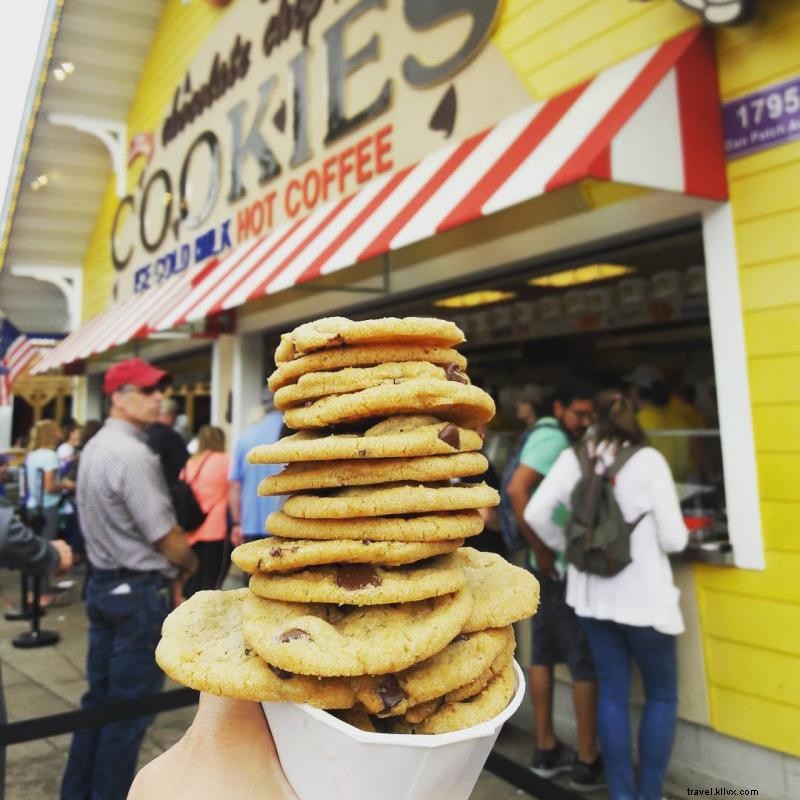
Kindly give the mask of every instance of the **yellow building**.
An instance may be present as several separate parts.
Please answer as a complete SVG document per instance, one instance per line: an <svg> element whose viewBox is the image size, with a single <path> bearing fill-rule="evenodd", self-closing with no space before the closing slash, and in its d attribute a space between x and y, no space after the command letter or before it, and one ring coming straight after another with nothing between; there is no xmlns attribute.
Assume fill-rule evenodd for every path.
<svg viewBox="0 0 800 800"><path fill-rule="evenodd" d="M425 2L326 2L296 30L282 29L271 5L249 0L221 3L167 1L125 121L130 158L123 198L110 180L85 254L83 327L51 355L44 368L88 360L88 375L98 374L91 358L135 339L139 352L167 363L202 347L212 388L210 418L222 422L232 387L232 426L239 430L268 370L267 353L276 333L312 316L404 311L451 314L481 346L470 359L489 386L505 387L491 361L500 362L512 382L559 380L569 359L605 379L652 358L665 368L708 378L715 386L732 556L728 565L686 564L677 568L689 629L681 645L681 719L673 777L761 790L761 796L786 798L798 795L800 744L800 546L795 527L800 521L800 363L800 204L796 187L800 172L800 4L791 0L761 0L743 25L706 27L700 15L671 0L515 0L457 3L460 13L428 16ZM622 273L552 284L541 278L610 263L627 269ZM438 305L475 289L507 291L500 305L469 306L469 299ZM749 143L725 142L732 119L756 134Z"/></svg>

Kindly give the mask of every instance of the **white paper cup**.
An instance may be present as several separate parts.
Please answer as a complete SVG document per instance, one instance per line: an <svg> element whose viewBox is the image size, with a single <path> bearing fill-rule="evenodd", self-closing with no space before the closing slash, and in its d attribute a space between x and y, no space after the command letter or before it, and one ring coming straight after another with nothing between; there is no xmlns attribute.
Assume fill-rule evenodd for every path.
<svg viewBox="0 0 800 800"><path fill-rule="evenodd" d="M504 711L493 719L470 728L437 735L376 734L356 729L330 714L303 704L263 703L283 768L289 781L301 800L461 800L468 800L503 724L520 707L525 691L524 675L519 666L514 662L517 686L514 696Z"/></svg>

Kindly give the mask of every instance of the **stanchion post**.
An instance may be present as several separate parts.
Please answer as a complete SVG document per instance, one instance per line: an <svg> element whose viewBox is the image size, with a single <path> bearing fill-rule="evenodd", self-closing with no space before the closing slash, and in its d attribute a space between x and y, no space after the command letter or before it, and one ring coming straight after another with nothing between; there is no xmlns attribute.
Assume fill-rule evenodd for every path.
<svg viewBox="0 0 800 800"><path fill-rule="evenodd" d="M57 632L40 630L40 618L43 614L40 606L41 586L41 577L37 574L33 579L33 602L30 609L30 630L20 634L12 640L12 645L17 648L26 649L55 645L61 638ZM41 537L44 529L45 521L43 510L44 478L44 470L40 469L37 472L38 483L37 490L37 505L36 512L30 516L29 523L33 532L37 537Z"/></svg>

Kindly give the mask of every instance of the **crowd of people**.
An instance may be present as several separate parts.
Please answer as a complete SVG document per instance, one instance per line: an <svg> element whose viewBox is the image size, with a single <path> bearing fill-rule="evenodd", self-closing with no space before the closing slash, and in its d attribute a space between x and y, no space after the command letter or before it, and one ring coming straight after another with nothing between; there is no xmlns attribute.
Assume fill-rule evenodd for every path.
<svg viewBox="0 0 800 800"><path fill-rule="evenodd" d="M50 590L50 578L82 560L86 573L83 596L89 626L87 662L88 689L80 701L82 709L98 709L112 703L158 693L165 680L153 657L162 624L170 610L199 590L219 588L227 574L232 543L264 535L264 520L276 501L259 499L255 487L262 476L245 464L251 444L273 441L282 433L282 419L266 394L251 412L250 424L229 456L223 429L208 424L201 427L191 442L181 432L177 403L166 394L172 376L139 359L127 359L114 365L105 373L103 389L110 407L106 421L40 420L30 430L28 451L20 472L20 502L27 512L21 516L42 531L35 559L5 558L8 566L19 566L40 577L43 586L42 607L59 600ZM152 717L137 717L75 732L61 786L61 798L126 798L132 782L142 739ZM191 494L201 519L190 531L178 525L178 484ZM9 509L1 519L0 542L19 539ZM0 484L4 485L9 460L0 462Z"/></svg>
<svg viewBox="0 0 800 800"><path fill-rule="evenodd" d="M690 438L649 436L648 431L693 430L706 425L688 396L672 395L658 369L644 365L626 377L618 387L598 392L588 383L576 379L548 394L536 385L515 392L515 414L525 427L500 479L501 503L491 547L503 547L507 553L525 549L528 566L540 580L540 608L532 620L532 647L529 682L535 720L535 743L530 770L547 779L568 772L570 786L586 793L607 787L613 800L661 799L675 731L677 715L677 636L685 629L668 555L686 548L687 534L674 481L701 474L709 463L701 448L694 449ZM554 666L564 662L571 674L576 743L574 749L559 741L553 726ZM628 552L622 566L597 569L589 559L580 560L589 535L607 533L615 524ZM638 766L634 767L634 751L630 730L631 673L634 662L641 673L645 696L638 733ZM602 505L604 486L618 512ZM588 528L583 518L589 505L593 508ZM601 563L610 562L600 548Z"/></svg>
<svg viewBox="0 0 800 800"><path fill-rule="evenodd" d="M677 692L676 638L684 627L668 555L686 546L687 537L673 479L705 465L700 450L648 441L646 430L698 427L704 423L687 395L670 394L656 369L643 366L627 376L627 384L598 393L592 385L576 379L548 394L540 387L525 387L516 394L515 412L524 429L502 470L493 466L481 478L500 490L501 506L484 512L485 532L469 544L509 555L522 553L541 585L540 609L533 619L530 688L535 718L535 744L530 770L547 779L568 771L571 786L586 793L607 786L614 800L660 798L676 726ZM153 658L162 622L173 606L200 590L220 587L227 574L231 547L266 534L263 523L282 498L258 497L258 481L280 467L248 465L245 457L252 446L277 440L284 432L282 418L266 392L229 455L224 430L211 424L200 427L190 447L178 424L178 405L165 392L171 376L139 359L128 359L110 367L103 380L111 411L104 423L42 420L33 427L24 470L28 510L41 515L44 544L67 540L77 561L86 561L85 605L89 622L88 689L80 705L90 708L159 691L164 679ZM141 717L75 733L62 785L62 798L125 797L133 780L139 747L150 718ZM573 530L587 504L585 487L605 481L625 530L625 568L605 571L588 568L575 554L585 553ZM563 662L570 668L577 747L560 742L553 724L554 667ZM646 697L638 735L638 769L634 765L629 716L632 662L641 672ZM175 485L189 487L203 518L192 531L179 527ZM47 574L63 567L67 553L59 549L42 570L45 605L54 601Z"/></svg>

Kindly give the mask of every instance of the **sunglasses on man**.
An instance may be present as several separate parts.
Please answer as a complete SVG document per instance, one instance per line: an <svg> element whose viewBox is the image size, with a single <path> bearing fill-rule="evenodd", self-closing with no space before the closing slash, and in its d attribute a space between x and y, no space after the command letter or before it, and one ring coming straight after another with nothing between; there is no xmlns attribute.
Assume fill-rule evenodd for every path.
<svg viewBox="0 0 800 800"><path fill-rule="evenodd" d="M152 386L144 387L139 387L131 385L123 385L118 391L125 393L138 393L146 396L150 396L156 393L164 390L164 386L160 383Z"/></svg>

